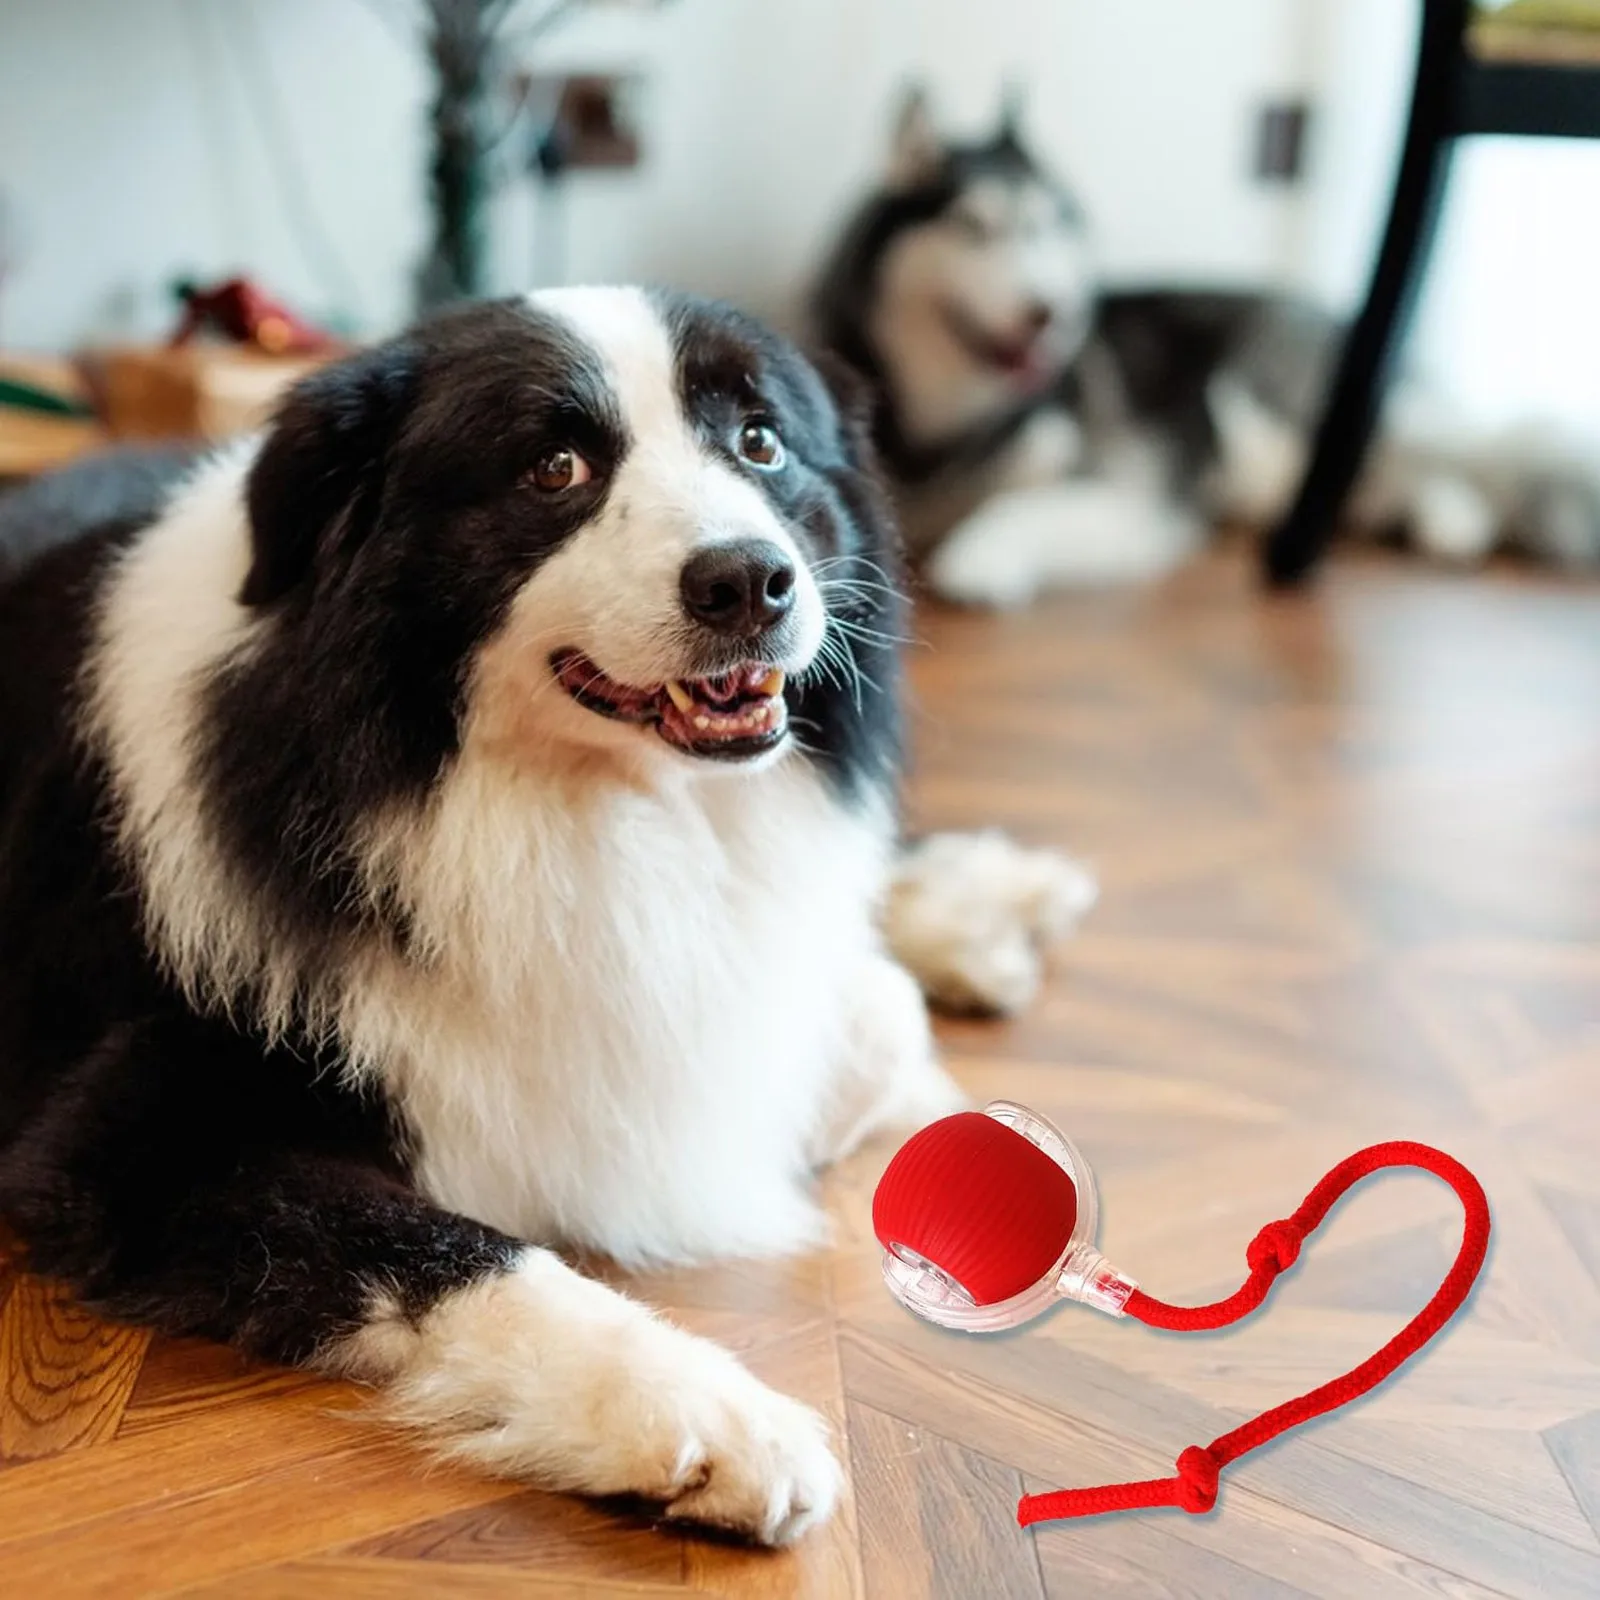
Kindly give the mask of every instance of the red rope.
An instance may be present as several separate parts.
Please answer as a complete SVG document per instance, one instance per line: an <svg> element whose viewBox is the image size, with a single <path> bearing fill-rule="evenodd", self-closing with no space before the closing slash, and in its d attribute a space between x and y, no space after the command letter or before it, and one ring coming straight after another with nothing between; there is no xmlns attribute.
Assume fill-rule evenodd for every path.
<svg viewBox="0 0 1600 1600"><path fill-rule="evenodd" d="M1176 1506L1200 1515L1215 1505L1221 1469L1284 1432L1350 1402L1382 1383L1435 1336L1464 1304L1485 1259L1492 1227L1485 1191L1470 1171L1446 1154L1420 1143L1390 1142L1369 1147L1344 1160L1318 1183L1292 1217L1263 1227L1246 1252L1251 1276L1235 1294L1210 1305L1192 1308L1172 1307L1136 1290L1125 1305L1126 1313L1153 1327L1182 1331L1220 1329L1260 1307L1276 1277L1294 1264L1304 1239L1321 1224L1335 1203L1359 1181L1385 1168L1412 1167L1432 1173L1451 1185L1462 1202L1466 1221L1456 1262L1433 1297L1393 1340L1349 1373L1266 1412L1203 1447L1191 1446L1178 1455L1174 1477L1024 1496L1018 1507L1020 1525L1134 1508Z"/></svg>

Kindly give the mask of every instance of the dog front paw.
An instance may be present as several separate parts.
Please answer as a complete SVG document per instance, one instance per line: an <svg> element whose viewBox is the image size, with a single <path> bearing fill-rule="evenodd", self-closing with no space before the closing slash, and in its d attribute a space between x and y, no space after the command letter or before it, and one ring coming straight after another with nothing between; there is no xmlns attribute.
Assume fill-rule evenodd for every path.
<svg viewBox="0 0 1600 1600"><path fill-rule="evenodd" d="M839 1498L843 1474L828 1445L826 1424L814 1411L762 1384L728 1357L731 1373L705 1377L686 1387L677 1397L682 1475L666 1508L667 1518L726 1528L768 1545L788 1544L829 1516Z"/></svg>
<svg viewBox="0 0 1600 1600"><path fill-rule="evenodd" d="M515 1267L447 1297L418 1324L384 1305L332 1364L338 1369L386 1381L389 1414L427 1436L439 1453L498 1475L593 1496L633 1496L660 1503L670 1519L714 1525L768 1545L786 1544L829 1517L841 1493L842 1473L830 1450L826 1425L814 1411L764 1385L730 1353L655 1316L616 1291L576 1273L545 1251L529 1249Z"/></svg>
<svg viewBox="0 0 1600 1600"><path fill-rule="evenodd" d="M1042 977L1042 948L1069 933L1098 897L1095 882L1084 866L1054 851L1024 849L997 831L936 834L907 849L897 867L885 915L885 934L896 957L913 973L931 1002L955 1011L1013 1014L1033 999Z"/></svg>
<svg viewBox="0 0 1600 1600"><path fill-rule="evenodd" d="M926 562L925 579L933 594L950 604L978 609L1019 610L1036 599L1042 584L1041 564L1024 545L980 536L983 530L966 530L960 535L953 536Z"/></svg>
<svg viewBox="0 0 1600 1600"><path fill-rule="evenodd" d="M650 1317L631 1330L627 1349L594 1374L594 1453L579 1487L597 1494L631 1494L662 1502L668 1519L717 1527L768 1545L786 1545L829 1516L839 1497L843 1474L830 1449L825 1421L804 1405L766 1386L724 1349Z"/></svg>

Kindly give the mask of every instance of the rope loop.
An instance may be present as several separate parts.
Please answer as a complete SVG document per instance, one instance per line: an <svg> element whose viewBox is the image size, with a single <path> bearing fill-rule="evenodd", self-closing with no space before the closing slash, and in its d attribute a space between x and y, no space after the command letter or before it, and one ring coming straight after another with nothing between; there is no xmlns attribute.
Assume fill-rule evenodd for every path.
<svg viewBox="0 0 1600 1600"><path fill-rule="evenodd" d="M1150 1326L1178 1331L1205 1331L1236 1323L1260 1306L1274 1280L1296 1262L1305 1238L1319 1226L1337 1201L1355 1184L1385 1168L1417 1168L1441 1178L1455 1190L1465 1212L1463 1234L1456 1260L1431 1299L1394 1338L1352 1371L1265 1412L1205 1446L1189 1446L1177 1458L1175 1477L1023 1496L1018 1508L1019 1524L1150 1507L1177 1506L1192 1514L1207 1514L1216 1504L1220 1474L1226 1466L1286 1431L1357 1399L1390 1377L1444 1327L1467 1300L1486 1257L1492 1226L1487 1197L1474 1175L1453 1158L1426 1145L1392 1141L1362 1150L1339 1164L1318 1183L1291 1218L1270 1223L1258 1233L1246 1252L1251 1278L1228 1298L1200 1307L1175 1307L1135 1289L1125 1304L1125 1314Z"/></svg>

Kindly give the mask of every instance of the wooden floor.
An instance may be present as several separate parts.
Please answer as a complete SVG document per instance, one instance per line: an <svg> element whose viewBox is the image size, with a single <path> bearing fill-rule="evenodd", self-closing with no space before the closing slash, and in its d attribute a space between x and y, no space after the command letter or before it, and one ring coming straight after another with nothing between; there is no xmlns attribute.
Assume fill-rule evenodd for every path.
<svg viewBox="0 0 1600 1600"><path fill-rule="evenodd" d="M1600 594L1512 576L1445 578L1376 562L1343 566L1314 598L1261 598L1241 563L1220 557L1156 595L1060 602L1019 621L931 614L921 621L914 810L924 825L992 823L1083 853L1101 872L1105 899L1023 1022L945 1028L950 1059L975 1095L1023 1098L1061 1121L1098 1169L1107 1252L1162 1297L1206 1299L1238 1283L1245 1243L1343 1153L1381 1136L1442 1143L1481 1173L1498 1216L1491 1267L1467 1319L1390 1390L1231 1469L1212 1517L1160 1512L1018 1532L1012 1514L1019 1490L1168 1472L1176 1452L1366 1356L1432 1291L1459 1233L1453 1199L1423 1177L1382 1180L1344 1206L1256 1322L1228 1336L1168 1336L1071 1308L1017 1336L981 1341L920 1327L881 1288L867 1228L868 1197L887 1150L873 1150L828 1180L840 1238L832 1255L785 1265L685 1273L646 1286L685 1321L738 1347L760 1373L828 1409L847 1437L853 1496L831 1528L780 1556L654 1531L643 1519L434 1468L361 1417L357 1391L244 1365L222 1350L99 1327L26 1278L12 1281L0 1323L0 1594L287 1596L797 1596L972 1600L1048 1596L1600 1596Z"/></svg>

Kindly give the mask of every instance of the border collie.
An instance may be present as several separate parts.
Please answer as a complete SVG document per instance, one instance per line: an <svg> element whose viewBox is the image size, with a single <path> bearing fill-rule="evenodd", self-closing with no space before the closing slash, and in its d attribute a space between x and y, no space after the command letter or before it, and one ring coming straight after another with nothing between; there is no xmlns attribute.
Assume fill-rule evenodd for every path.
<svg viewBox="0 0 1600 1600"><path fill-rule="evenodd" d="M898 116L886 179L845 228L815 289L813 312L818 337L870 379L880 396L875 428L911 544L935 590L953 601L1014 605L1049 587L1142 579L1164 573L1197 547L1207 518L1268 522L1281 513L1298 484L1340 333L1336 323L1308 307L1256 294L1101 291L1091 229L1074 197L1036 159L1021 135L1013 102L991 139L952 144L939 134L923 94L911 93ZM1600 464L1592 450L1545 427L1476 433L1411 381L1398 392L1352 508L1354 522L1372 532L1401 531L1439 559L1474 560L1504 542L1566 565L1600 562Z"/></svg>
<svg viewBox="0 0 1600 1600"><path fill-rule="evenodd" d="M208 462L176 487L137 472L119 503L105 467L85 469L89 524L74 519L71 474L0 513L28 550L0 594L0 1202L39 1271L61 1277L103 1312L383 1385L387 1412L463 1462L557 1488L650 1497L680 1517L783 1543L830 1513L840 1476L818 1417L756 1381L728 1354L569 1268L548 1246L568 1245L638 1264L794 1251L823 1237L809 1176L872 1131L942 1115L961 1099L935 1060L918 984L887 950L877 917L895 865L896 545L856 414L792 348L733 310L642 290L586 288L467 308L321 371L295 389L265 436ZM1025 990L1031 947L1089 898L1075 868L985 837L924 841L895 880L892 915L922 971L959 998L1004 1005Z"/></svg>

